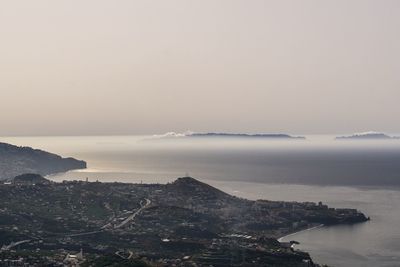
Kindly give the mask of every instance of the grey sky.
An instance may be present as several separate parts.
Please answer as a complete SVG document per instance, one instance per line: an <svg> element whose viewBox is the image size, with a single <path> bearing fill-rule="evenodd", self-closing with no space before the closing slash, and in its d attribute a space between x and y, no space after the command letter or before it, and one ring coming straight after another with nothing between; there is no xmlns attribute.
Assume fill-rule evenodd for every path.
<svg viewBox="0 0 400 267"><path fill-rule="evenodd" d="M59 0L11 1L2 0L0 4L0 135L119 134L161 133L168 131L284 132L301 134L314 133L335 133L374 130L400 132L398 121L400 92L400 1L380 0L371 1L365 0L291 0L262 1L254 0L181 0L138 1L128 0Z"/></svg>

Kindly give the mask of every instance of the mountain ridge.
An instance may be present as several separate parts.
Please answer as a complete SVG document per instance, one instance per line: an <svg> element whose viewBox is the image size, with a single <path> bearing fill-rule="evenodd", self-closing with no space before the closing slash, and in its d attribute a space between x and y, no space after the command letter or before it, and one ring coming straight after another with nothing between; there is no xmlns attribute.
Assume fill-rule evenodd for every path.
<svg viewBox="0 0 400 267"><path fill-rule="evenodd" d="M5 180L15 178L13 177L27 173L36 173L44 176L47 175L77 169L85 169L87 165L86 161L79 160L69 157L64 158L56 154L26 146L18 146L2 142L0 142L0 180Z"/></svg>
<svg viewBox="0 0 400 267"><path fill-rule="evenodd" d="M281 133L258 133L254 134L244 133L238 133L216 132L194 132L188 131L183 133L171 132L159 135L154 135L151 140L156 139L170 139L193 138L237 138L260 139L298 139L302 140L307 139L303 136L297 136Z"/></svg>

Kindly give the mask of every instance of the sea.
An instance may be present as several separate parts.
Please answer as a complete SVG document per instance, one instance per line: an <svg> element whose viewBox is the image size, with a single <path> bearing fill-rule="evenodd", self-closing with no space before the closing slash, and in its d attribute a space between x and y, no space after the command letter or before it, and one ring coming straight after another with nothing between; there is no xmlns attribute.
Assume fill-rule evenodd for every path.
<svg viewBox="0 0 400 267"><path fill-rule="evenodd" d="M283 241L295 240L301 243L295 248L309 252L316 262L339 267L400 267L400 140L335 140L334 136L326 135L309 135L305 140L297 139L273 140L265 138L235 138L227 137L199 138L150 136L63 136L29 137L1 137L0 141L22 146L29 146L65 156L84 160L89 164L87 169L52 175L47 178L57 181L69 180L110 181L141 183L169 183L179 177L190 176L212 185L230 194L250 199L263 199L289 201L305 201L322 202L332 207L357 208L371 218L369 222L352 225L324 226L296 233L282 238Z"/></svg>

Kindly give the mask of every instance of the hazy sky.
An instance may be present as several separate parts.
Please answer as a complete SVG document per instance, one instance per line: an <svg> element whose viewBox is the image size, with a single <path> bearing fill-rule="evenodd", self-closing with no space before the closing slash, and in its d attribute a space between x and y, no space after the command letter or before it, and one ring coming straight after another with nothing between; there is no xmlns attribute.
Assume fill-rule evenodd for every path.
<svg viewBox="0 0 400 267"><path fill-rule="evenodd" d="M301 134L314 133L341 133L372 130L399 132L400 96L400 1L380 0L291 0L262 1L254 0L158 0L125 0L38 0L32 1L0 0L0 135L125 134L160 133L168 131L284 132Z"/></svg>

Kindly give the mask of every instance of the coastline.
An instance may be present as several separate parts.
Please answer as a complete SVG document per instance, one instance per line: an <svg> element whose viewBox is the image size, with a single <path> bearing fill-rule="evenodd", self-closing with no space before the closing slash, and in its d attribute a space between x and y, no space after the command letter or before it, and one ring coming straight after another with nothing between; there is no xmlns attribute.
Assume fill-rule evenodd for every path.
<svg viewBox="0 0 400 267"><path fill-rule="evenodd" d="M317 259L306 250L295 248L297 242L291 242L291 236L302 232L312 230L324 226L323 221L320 223L315 223L309 222L301 227L294 228L292 227L278 229L275 233L272 232L271 238L275 239L275 245L284 249L282 251L294 254L300 257L306 257L303 259L318 262L325 262L325 260L319 258ZM184 178L179 178L171 184L157 184L158 188L164 186L170 190L178 190L174 193L180 193L175 195L181 195L185 196L184 192L187 192L197 188L202 190L194 190L200 194L201 198L207 200L209 195L213 195L217 192L219 197L223 196L227 194L231 196L229 193L219 190L218 187L214 187L194 179L189 177L182 177ZM91 183L74 181L66 182L59 182L52 184L52 186L61 185L63 187L69 183L73 183L73 187L80 187L88 189ZM107 187L108 192L108 186L115 186L120 193L122 183L111 182L113 183L104 183L103 187ZM154 199L165 199L158 195L164 191L165 195L168 192L163 190L160 191L156 188L151 187L154 191L156 198ZM132 187L135 184L127 183L127 189L130 193L128 195L132 193ZM301 207L301 203L295 202L286 202ZM307 204L304 209L310 211L318 211L318 209L307 209ZM95 183L94 190L103 183ZM279 208L291 208L286 205L280 205ZM88 233L97 233L88 228ZM74 235L75 239L82 235L80 234ZM142 199L137 199L137 203L141 203ZM285 255L289 258L294 255ZM268 207L268 201L264 204ZM153 230L158 229L155 226ZM151 191L144 190L148 193ZM143 183L139 187L143 187ZM172 197L171 201L175 201ZM281 244L277 243L276 241L280 242ZM321 266L317 264L314 266ZM120 196L123 197L124 193ZM262 201L258 204L261 205ZM225 190L229 192L231 190ZM254 201L247 198L250 201ZM280 203L283 201L277 201ZM200 202L196 202L197 205ZM322 209L322 211L326 209Z"/></svg>
<svg viewBox="0 0 400 267"><path fill-rule="evenodd" d="M309 228L306 228L302 230L287 234L279 238L276 239L280 242L282 242L283 239L287 237L292 236L299 233L307 231L310 231L324 226L324 224L319 224L321 225L317 225Z"/></svg>

